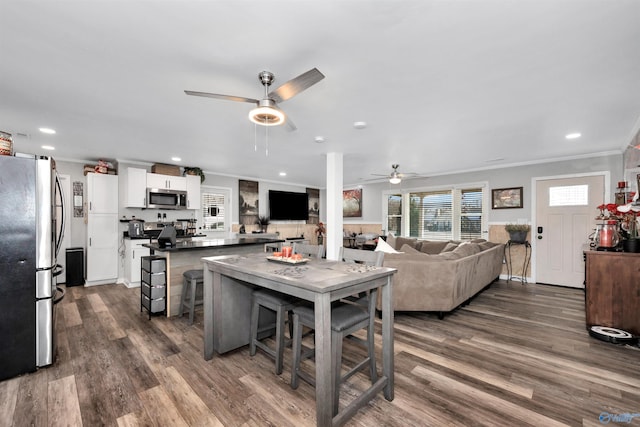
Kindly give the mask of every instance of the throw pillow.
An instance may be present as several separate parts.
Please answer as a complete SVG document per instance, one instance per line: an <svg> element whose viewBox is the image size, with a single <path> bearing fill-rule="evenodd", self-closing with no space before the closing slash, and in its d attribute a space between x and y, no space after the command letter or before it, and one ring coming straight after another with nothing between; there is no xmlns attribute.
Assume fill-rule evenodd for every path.
<svg viewBox="0 0 640 427"><path fill-rule="evenodd" d="M397 249L396 242L396 236L392 233L389 232L387 236L386 241L389 245L395 249L396 247Z"/></svg>
<svg viewBox="0 0 640 427"><path fill-rule="evenodd" d="M420 254L421 252L410 245L406 244L405 244L400 248L401 252L401 253Z"/></svg>
<svg viewBox="0 0 640 427"><path fill-rule="evenodd" d="M375 251L379 251L387 253L401 253L395 250L395 249L382 239L378 239L378 243L376 247Z"/></svg>
<svg viewBox="0 0 640 427"><path fill-rule="evenodd" d="M458 244L456 243L448 242L444 248L442 249L441 253L447 252L451 252L452 251L458 247Z"/></svg>

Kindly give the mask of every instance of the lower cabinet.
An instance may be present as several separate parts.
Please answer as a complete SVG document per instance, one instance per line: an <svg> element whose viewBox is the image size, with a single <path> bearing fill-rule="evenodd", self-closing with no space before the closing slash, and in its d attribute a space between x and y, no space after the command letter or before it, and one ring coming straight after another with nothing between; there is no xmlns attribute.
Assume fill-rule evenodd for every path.
<svg viewBox="0 0 640 427"><path fill-rule="evenodd" d="M595 325L621 329L636 335L640 335L640 283L637 278L640 271L640 254L632 253L595 251L585 251L586 265L586 284L585 307L587 327Z"/></svg>
<svg viewBox="0 0 640 427"><path fill-rule="evenodd" d="M149 243L151 241L145 239L141 240L124 239L125 252L124 267L124 284L129 288L139 287L141 280L141 263L142 257L150 255L150 249L142 246Z"/></svg>
<svg viewBox="0 0 640 427"><path fill-rule="evenodd" d="M89 214L87 220L86 286L101 284L115 283L118 276L118 221L117 214Z"/></svg>
<svg viewBox="0 0 640 427"><path fill-rule="evenodd" d="M166 314L166 289L167 285L166 270L166 258L159 256L143 256L141 259L141 308L141 312L146 309L150 318L151 314L162 313Z"/></svg>

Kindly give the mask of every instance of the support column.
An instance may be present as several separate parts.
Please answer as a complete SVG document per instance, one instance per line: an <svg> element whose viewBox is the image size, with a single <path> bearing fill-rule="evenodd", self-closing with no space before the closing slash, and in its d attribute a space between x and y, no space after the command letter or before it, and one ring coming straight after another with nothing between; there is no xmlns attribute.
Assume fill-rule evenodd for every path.
<svg viewBox="0 0 640 427"><path fill-rule="evenodd" d="M327 213L326 220L326 258L330 260L337 260L339 255L339 249L342 245L343 239L343 224L342 201L343 179L343 153L327 153L326 169L327 175L326 184Z"/></svg>

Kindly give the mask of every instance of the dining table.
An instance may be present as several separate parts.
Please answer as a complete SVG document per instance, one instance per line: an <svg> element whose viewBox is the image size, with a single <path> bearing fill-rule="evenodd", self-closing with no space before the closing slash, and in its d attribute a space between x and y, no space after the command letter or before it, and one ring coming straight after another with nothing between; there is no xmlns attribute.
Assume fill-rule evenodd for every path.
<svg viewBox="0 0 640 427"><path fill-rule="evenodd" d="M397 269L322 259L285 260L264 254L255 254L214 256L202 258L204 266L204 359L209 360L216 354L220 355L249 344L250 338L250 328L251 294L255 288L266 288L314 303L315 320L316 420L317 426L341 426L381 391L386 399L390 401L394 399L394 336L393 327L394 315L392 306L393 296L393 277ZM335 381L332 371L331 330L331 307L333 302L376 288L380 289L382 314L382 374L376 382L335 415L332 396Z"/></svg>

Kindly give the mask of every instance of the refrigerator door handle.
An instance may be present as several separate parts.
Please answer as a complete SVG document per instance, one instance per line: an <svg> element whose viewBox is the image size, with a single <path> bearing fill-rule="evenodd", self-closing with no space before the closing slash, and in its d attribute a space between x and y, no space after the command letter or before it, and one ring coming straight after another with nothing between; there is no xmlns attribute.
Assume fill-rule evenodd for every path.
<svg viewBox="0 0 640 427"><path fill-rule="evenodd" d="M64 195L60 179L56 170L56 174L55 181L57 190L60 198L61 216L61 224L59 234L56 240L55 254L57 259L59 252L61 248L63 237L64 239L65 225L66 227L65 220L65 212Z"/></svg>

